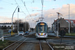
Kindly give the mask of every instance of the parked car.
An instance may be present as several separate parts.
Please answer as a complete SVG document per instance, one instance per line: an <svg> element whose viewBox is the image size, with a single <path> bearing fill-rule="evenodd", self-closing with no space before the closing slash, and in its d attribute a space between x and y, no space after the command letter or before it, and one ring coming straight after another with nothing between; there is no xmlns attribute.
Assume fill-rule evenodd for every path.
<svg viewBox="0 0 75 50"><path fill-rule="evenodd" d="M29 34L29 31L26 31L25 34Z"/></svg>
<svg viewBox="0 0 75 50"><path fill-rule="evenodd" d="M20 35L24 35L24 33L25 32L21 31L17 34Z"/></svg>

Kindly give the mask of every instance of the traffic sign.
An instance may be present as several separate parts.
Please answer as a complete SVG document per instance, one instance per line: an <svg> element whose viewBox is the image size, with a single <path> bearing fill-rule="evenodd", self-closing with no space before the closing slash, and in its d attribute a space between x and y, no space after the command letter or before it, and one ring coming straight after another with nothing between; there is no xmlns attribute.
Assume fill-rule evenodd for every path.
<svg viewBox="0 0 75 50"><path fill-rule="evenodd" d="M65 30L60 30L59 35L63 37L63 35L64 37L66 33Z"/></svg>
<svg viewBox="0 0 75 50"><path fill-rule="evenodd" d="M60 43L61 45L62 41L62 37L65 36L66 33L65 30L60 30L59 34L61 38Z"/></svg>

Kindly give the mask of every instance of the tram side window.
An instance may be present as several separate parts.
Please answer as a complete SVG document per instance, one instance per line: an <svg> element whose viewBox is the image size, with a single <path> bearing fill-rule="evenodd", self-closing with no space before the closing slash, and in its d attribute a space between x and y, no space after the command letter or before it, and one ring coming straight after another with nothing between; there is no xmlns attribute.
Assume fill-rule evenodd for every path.
<svg viewBox="0 0 75 50"><path fill-rule="evenodd" d="M44 29L46 30L43 31L47 32L47 26L46 24Z"/></svg>
<svg viewBox="0 0 75 50"><path fill-rule="evenodd" d="M36 31L38 34L38 26L36 26Z"/></svg>

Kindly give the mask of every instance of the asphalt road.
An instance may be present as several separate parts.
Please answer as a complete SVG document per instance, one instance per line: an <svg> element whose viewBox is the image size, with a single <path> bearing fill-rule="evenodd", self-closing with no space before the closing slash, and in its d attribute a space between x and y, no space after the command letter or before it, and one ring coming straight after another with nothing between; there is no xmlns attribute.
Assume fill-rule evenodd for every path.
<svg viewBox="0 0 75 50"><path fill-rule="evenodd" d="M29 35L27 35L22 36L16 35L14 36L5 38L5 40L16 41L17 41L22 38L23 39L27 38L27 40L25 41L30 42L38 42L38 40L34 37L35 38L31 37L24 37ZM63 37L62 42L68 44L75 45L75 39L69 38L71 39L67 38L66 39L64 38ZM49 42L54 43L60 43L61 39L47 39ZM53 33L49 33L49 35L55 35ZM34 33L33 32L29 34L30 35ZM22 39L21 41L23 41Z"/></svg>
<svg viewBox="0 0 75 50"><path fill-rule="evenodd" d="M28 43L26 43L25 47L26 47L26 50L29 47L29 45L32 45L32 43L36 43L40 41L38 40L35 37L32 36L32 37L25 37L25 36L28 36L28 35L24 35L24 36L19 36L19 35L12 36L12 37L10 36L10 37L6 37L5 40L15 41L14 42L19 40L22 39L21 42L25 39L27 38L27 40L25 42L30 42L29 45L27 45ZM64 38L62 39L62 43L66 44L66 45L75 46L75 39L72 39L72 38ZM61 39L60 38L57 38L57 39L56 38L48 38L48 39L46 39L47 41L51 43L54 43L54 44L60 44ZM54 33L49 33L49 35L52 35L53 36L53 35L56 35ZM32 35L34 32L29 33L29 35ZM45 42L42 40L42 42ZM33 47L31 47L34 50ZM29 50L30 48L28 49ZM26 45L27 45L27 46ZM33 45L34 46L34 45ZM28 46L28 47L27 47Z"/></svg>

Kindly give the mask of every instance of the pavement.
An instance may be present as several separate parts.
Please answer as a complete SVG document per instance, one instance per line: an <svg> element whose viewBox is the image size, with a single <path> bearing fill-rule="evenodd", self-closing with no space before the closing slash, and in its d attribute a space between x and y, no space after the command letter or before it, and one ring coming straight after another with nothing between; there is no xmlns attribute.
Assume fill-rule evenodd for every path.
<svg viewBox="0 0 75 50"><path fill-rule="evenodd" d="M31 32L27 35L18 35L16 32L14 35L8 34L4 35L4 39L6 40L15 41L19 39L24 37L25 36L31 35L32 34L36 32Z"/></svg>
<svg viewBox="0 0 75 50"><path fill-rule="evenodd" d="M18 34L16 33L13 35L9 34L5 34L4 37L5 38L13 36L18 36ZM30 32L29 35L33 34L34 33L36 32ZM27 36L26 34L25 36Z"/></svg>
<svg viewBox="0 0 75 50"><path fill-rule="evenodd" d="M9 34L5 34L4 37L5 38L13 36L16 36L18 34L16 33L13 35Z"/></svg>

